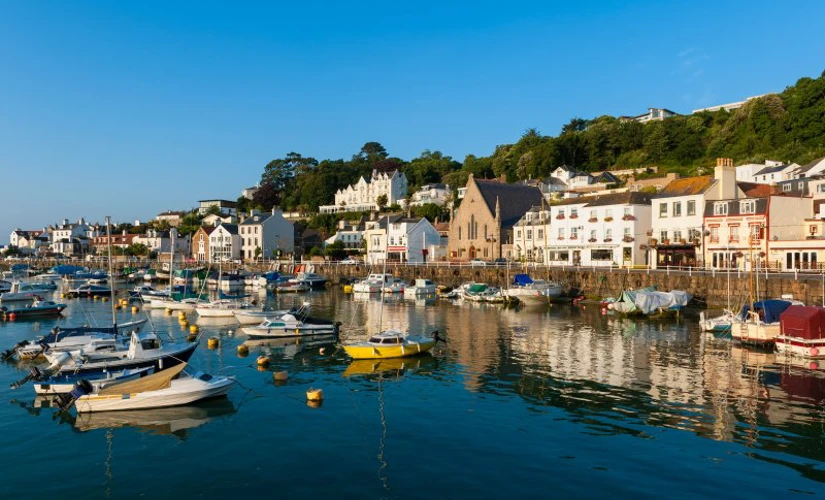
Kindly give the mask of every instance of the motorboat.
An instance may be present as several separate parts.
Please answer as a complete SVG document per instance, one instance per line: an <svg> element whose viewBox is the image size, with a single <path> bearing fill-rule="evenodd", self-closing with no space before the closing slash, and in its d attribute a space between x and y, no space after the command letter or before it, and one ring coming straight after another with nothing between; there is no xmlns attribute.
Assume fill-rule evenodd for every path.
<svg viewBox="0 0 825 500"><path fill-rule="evenodd" d="M811 359L820 359L825 358L825 307L792 305L780 314L780 333L775 340L777 352L781 355Z"/></svg>
<svg viewBox="0 0 825 500"><path fill-rule="evenodd" d="M135 380L111 384L97 390L89 383L79 382L71 392L60 404L65 408L73 404L78 413L159 408L183 405L210 398L225 396L236 382L234 377L216 376L200 372L191 375L184 371L186 363L179 364Z"/></svg>
<svg viewBox="0 0 825 500"><path fill-rule="evenodd" d="M301 306L292 308L285 310L268 310L264 309L260 310L237 310L233 311L234 316L239 323L243 325L257 325L269 318L278 318L286 314L292 314L297 317L301 315L305 315L309 313L310 307L310 302L304 302Z"/></svg>
<svg viewBox="0 0 825 500"><path fill-rule="evenodd" d="M143 301L148 301L154 298L164 298L171 297L171 290L158 290L149 285L138 285L128 292L131 299L139 299Z"/></svg>
<svg viewBox="0 0 825 500"><path fill-rule="evenodd" d="M314 273L308 272L299 272L296 277L289 280L290 282L303 283L307 285L312 289L317 289L324 288L328 280L326 277Z"/></svg>
<svg viewBox="0 0 825 500"><path fill-rule="evenodd" d="M110 412L82 413L74 419L74 428L82 432L100 429L107 429L131 427L142 431L160 435L175 435L183 439L187 431L205 424L216 418L234 414L237 410L230 400L224 398L211 400L198 403L174 407Z"/></svg>
<svg viewBox="0 0 825 500"><path fill-rule="evenodd" d="M557 283L540 279L532 279L528 274L516 274L510 287L502 291L502 295L512 299L516 299L527 304L547 304L552 300L561 296L564 291L562 286Z"/></svg>
<svg viewBox="0 0 825 500"><path fill-rule="evenodd" d="M234 317L234 312L238 310L246 310L254 307L250 303L234 299L218 299L211 302L197 305L195 310L199 316L206 317Z"/></svg>
<svg viewBox="0 0 825 500"><path fill-rule="evenodd" d="M722 314L711 318L706 318L704 312L700 312L700 319L699 324L703 331L718 334L730 333L733 322L737 320L735 313L726 309Z"/></svg>
<svg viewBox="0 0 825 500"><path fill-rule="evenodd" d="M461 295L464 300L475 302L500 303L504 302L505 298L502 294L500 289L496 287L490 287L486 284L482 283L467 283L461 287Z"/></svg>
<svg viewBox="0 0 825 500"><path fill-rule="evenodd" d="M622 314L629 315L642 315L665 314L677 313L685 308L692 298L691 294L687 292L678 290L673 290L669 292L661 292L656 290L656 287L649 287L644 289L624 291L617 301L611 303L608 307Z"/></svg>
<svg viewBox="0 0 825 500"><path fill-rule="evenodd" d="M406 282L399 278L392 277L383 287L382 290L383 293L403 293L406 287Z"/></svg>
<svg viewBox="0 0 825 500"><path fill-rule="evenodd" d="M154 366L156 370L161 370L178 364L187 362L197 347L198 342L163 342L155 332L144 332L142 333L132 333L129 339L128 349L92 355L84 352L83 348L65 358L60 355L70 353L43 353L52 364L60 362L59 373L92 373L150 366Z"/></svg>
<svg viewBox="0 0 825 500"><path fill-rule="evenodd" d="M434 347L439 338L436 331L432 332L431 336L412 336L396 330L386 330L371 336L365 341L346 343L342 345L347 354L354 359L374 359L408 357L427 352Z"/></svg>
<svg viewBox="0 0 825 500"><path fill-rule="evenodd" d="M404 292L404 297L411 297L434 296L436 293L436 286L431 280L427 279L417 278L412 285L405 287Z"/></svg>
<svg viewBox="0 0 825 500"><path fill-rule="evenodd" d="M20 302L36 300L40 294L48 293L56 289L56 285L50 282L36 283L32 283L13 281L10 290L0 294L0 302L6 303L13 302Z"/></svg>
<svg viewBox="0 0 825 500"><path fill-rule="evenodd" d="M311 286L304 282L295 282L289 281L280 283L273 287L272 290L275 293L300 293L307 292L311 290Z"/></svg>
<svg viewBox="0 0 825 500"><path fill-rule="evenodd" d="M113 383L136 379L151 373L153 369L152 367L142 367L144 368L129 369L88 375L82 378L74 374L64 374L45 377L38 377L33 379L34 381L33 385L35 393L39 395L51 395L69 393L80 380L86 380L91 384L94 389L98 390L107 386ZM32 370L38 370L34 366Z"/></svg>
<svg viewBox="0 0 825 500"><path fill-rule="evenodd" d="M65 292L67 297L83 297L104 296L108 296L112 294L112 291L110 287L106 286L88 283L84 283Z"/></svg>
<svg viewBox="0 0 825 500"><path fill-rule="evenodd" d="M313 320L309 321L298 319L295 315L287 313L277 318L266 319L258 325L254 326L248 326L241 328L241 331L252 339L288 338L289 337L304 337L320 335L337 335L340 324L327 321Z"/></svg>
<svg viewBox="0 0 825 500"><path fill-rule="evenodd" d="M773 345L780 334L780 315L793 305L803 305L801 302L781 299L767 299L745 304L731 328L731 335L733 339L747 344L768 345Z"/></svg>
<svg viewBox="0 0 825 500"><path fill-rule="evenodd" d="M10 292L12 287L12 282L4 279L0 279L0 293L3 293Z"/></svg>
<svg viewBox="0 0 825 500"><path fill-rule="evenodd" d="M370 274L365 278L353 284L353 293L377 293L382 291L382 290L393 278L392 274Z"/></svg>
<svg viewBox="0 0 825 500"><path fill-rule="evenodd" d="M10 307L0 307L0 311L4 319L11 320L35 318L52 317L60 316L62 312L68 305L48 300L40 300L39 298L33 302L24 306Z"/></svg>

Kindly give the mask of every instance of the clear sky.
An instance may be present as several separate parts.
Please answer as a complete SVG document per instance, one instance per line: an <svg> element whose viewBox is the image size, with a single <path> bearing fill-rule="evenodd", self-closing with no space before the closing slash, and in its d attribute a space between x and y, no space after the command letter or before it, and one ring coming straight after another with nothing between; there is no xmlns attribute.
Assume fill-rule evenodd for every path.
<svg viewBox="0 0 825 500"><path fill-rule="evenodd" d="M489 155L497 144L514 142L530 126L554 136L570 118L643 113L647 107L664 107L680 112L782 89L803 76L818 76L825 67L825 38L820 34L825 2L707 1L543 1L285 2L51 1L7 0L0 3L0 182L4 209L0 221L0 242L7 243L12 228L36 229L65 218L101 221L108 214L118 221L147 220L165 209L191 209L200 198L236 199L244 187L255 185L267 161L293 151L318 158L349 158L367 141L380 141L392 155L410 160L425 149L439 150L461 161L466 154Z"/></svg>

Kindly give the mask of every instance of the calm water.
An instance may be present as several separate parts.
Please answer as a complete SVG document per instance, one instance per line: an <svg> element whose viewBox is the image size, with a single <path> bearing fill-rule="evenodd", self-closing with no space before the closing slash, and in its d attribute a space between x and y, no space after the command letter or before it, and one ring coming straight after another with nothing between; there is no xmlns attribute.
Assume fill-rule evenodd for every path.
<svg viewBox="0 0 825 500"><path fill-rule="evenodd" d="M322 356L317 345L256 346L245 359L235 353L242 340L231 323L198 321L204 338L191 363L204 370L236 375L240 383L226 399L183 408L70 418L38 406L30 387L10 391L9 384L24 375L23 367L0 363L0 460L4 465L1 498L171 498L188 497L223 498L235 495L389 498L455 497L461 498L578 496L655 497L784 497L825 493L825 452L823 448L825 373L805 365L790 367L777 365L773 354L754 352L702 334L690 318L677 322L645 322L600 315L598 308L561 306L517 310L485 305L391 301L362 300L333 291L309 294L316 315L342 320L344 336L361 337L379 327L410 325L416 333L438 328L448 340L432 356L380 364L352 363L332 346ZM72 298L64 324L106 323L110 305ZM52 321L0 323L0 348L49 329L56 323ZM156 328L184 336L177 320L158 311L149 314ZM320 408L307 407L304 393L310 386L324 389L325 400ZM262 352L273 354L273 365L259 372L254 359ZM284 370L291 375L286 385L274 385L271 372ZM223 339L219 349L208 350L205 339L218 334ZM283 297L281 307L297 299Z"/></svg>

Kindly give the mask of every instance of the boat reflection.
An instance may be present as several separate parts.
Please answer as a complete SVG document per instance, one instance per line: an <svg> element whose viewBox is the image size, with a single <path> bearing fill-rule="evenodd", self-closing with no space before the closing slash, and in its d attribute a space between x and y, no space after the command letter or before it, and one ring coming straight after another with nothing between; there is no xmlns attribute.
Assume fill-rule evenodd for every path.
<svg viewBox="0 0 825 500"><path fill-rule="evenodd" d="M255 349L269 355L273 355L291 358L303 351L331 345L335 343L336 339L336 335L318 335L305 338L259 339L248 339L241 344L250 350Z"/></svg>
<svg viewBox="0 0 825 500"><path fill-rule="evenodd" d="M436 365L436 360L430 355L426 354L420 356L400 358L353 360L342 374L345 377L359 376L380 375L385 377L390 376L403 376L404 373L411 370L433 369Z"/></svg>
<svg viewBox="0 0 825 500"><path fill-rule="evenodd" d="M235 414L237 410L230 400L223 398L191 405L147 410L118 411L81 414L74 418L74 428L83 432L101 429L108 429L128 427L133 427L148 433L160 435L174 435L181 439L186 439L188 430L199 427L217 418L229 416Z"/></svg>

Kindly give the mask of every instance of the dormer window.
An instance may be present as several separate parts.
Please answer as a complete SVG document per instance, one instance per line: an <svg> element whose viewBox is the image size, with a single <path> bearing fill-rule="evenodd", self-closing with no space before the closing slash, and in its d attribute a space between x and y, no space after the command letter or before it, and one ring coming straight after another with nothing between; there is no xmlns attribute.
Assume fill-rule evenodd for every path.
<svg viewBox="0 0 825 500"><path fill-rule="evenodd" d="M713 210L713 215L727 215L728 213L728 202L726 201L724 202L720 202L714 203Z"/></svg>
<svg viewBox="0 0 825 500"><path fill-rule="evenodd" d="M740 202L740 214L752 214L756 212L756 200L745 200Z"/></svg>

